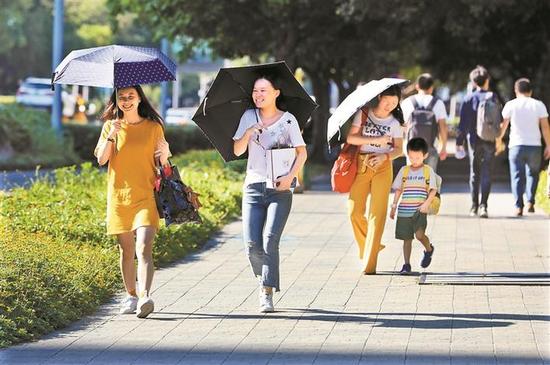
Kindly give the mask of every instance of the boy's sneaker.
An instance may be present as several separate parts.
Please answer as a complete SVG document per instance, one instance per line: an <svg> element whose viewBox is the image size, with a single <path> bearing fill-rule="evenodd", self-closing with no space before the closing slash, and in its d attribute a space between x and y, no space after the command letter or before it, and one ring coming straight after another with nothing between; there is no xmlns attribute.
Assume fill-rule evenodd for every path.
<svg viewBox="0 0 550 365"><path fill-rule="evenodd" d="M128 294L122 302L121 305L119 312L121 314L131 314L136 312L138 302L138 298L134 296L129 295Z"/></svg>
<svg viewBox="0 0 550 365"><path fill-rule="evenodd" d="M260 288L260 311L261 313L265 313L274 312L273 297L273 293L268 293L262 288Z"/></svg>
<svg viewBox="0 0 550 365"><path fill-rule="evenodd" d="M478 207L476 206L472 206L470 210L469 215L472 217L477 216L478 212Z"/></svg>
<svg viewBox="0 0 550 365"><path fill-rule="evenodd" d="M480 210L479 217L482 218L488 218L488 214L487 207L485 206L480 206Z"/></svg>
<svg viewBox="0 0 550 365"><path fill-rule="evenodd" d="M147 296L140 298L137 304L137 317L140 318L146 318L149 314L153 312L154 308L154 303L152 299L148 296Z"/></svg>
<svg viewBox="0 0 550 365"><path fill-rule="evenodd" d="M434 251L434 247L435 246L431 245L432 250L430 252L424 251L424 255L422 260L421 262L421 266L422 268L426 268L430 265L432 258L432 256Z"/></svg>
<svg viewBox="0 0 550 365"><path fill-rule="evenodd" d="M411 265L409 264L404 264L400 272L398 273L401 275L407 275L411 273Z"/></svg>

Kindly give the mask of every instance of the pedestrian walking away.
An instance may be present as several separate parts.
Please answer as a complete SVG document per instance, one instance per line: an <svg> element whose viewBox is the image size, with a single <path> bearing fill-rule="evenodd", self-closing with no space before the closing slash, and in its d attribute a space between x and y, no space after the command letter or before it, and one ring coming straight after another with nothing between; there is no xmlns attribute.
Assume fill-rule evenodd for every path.
<svg viewBox="0 0 550 365"><path fill-rule="evenodd" d="M427 216L430 205L435 198L438 188L437 183L438 177L430 166L424 163L429 152L429 146L424 139L417 137L410 140L407 145L407 156L410 164L401 168L396 177L392 186L395 192L390 214L390 219L395 219L397 210L397 218L395 236L397 240L403 240L403 249L404 263L400 273L404 275L411 273L412 269L410 262L412 243L414 237L421 242L425 249L423 258L420 264L421 268L427 268L431 263L434 247L425 233L427 226Z"/></svg>
<svg viewBox="0 0 550 365"><path fill-rule="evenodd" d="M548 122L548 113L544 103L532 97L532 84L528 78L520 78L515 83L514 89L516 98L506 103L502 111L503 121L501 127L500 139L501 139L510 125L510 136L508 145L511 186L515 202L515 216L523 216L524 204L523 195L526 194L527 202L527 212L535 213L535 197L541 168L542 156L546 159L550 159L550 128ZM544 139L546 146L543 155L542 151L541 134ZM503 150L503 146L498 146Z"/></svg>
<svg viewBox="0 0 550 365"><path fill-rule="evenodd" d="M401 88L397 85L393 85L381 93L363 108L357 112L347 137L347 143L360 146L357 174L350 191L348 201L348 210L354 234L359 250L359 257L362 261L362 271L366 274L376 274L378 254L385 246L380 243L383 232L387 213L388 198L390 193L393 175L392 160L402 155L403 127L404 121L399 103L401 96ZM370 195L368 211L366 205Z"/></svg>
<svg viewBox="0 0 550 365"><path fill-rule="evenodd" d="M428 157L425 162L435 171L437 171L438 162L446 159L447 155L447 140L448 136L447 119L447 113L443 101L433 96L434 88L434 80L431 74L425 73L418 76L415 87L418 93L405 99L401 102L406 130L406 140L408 141L416 137L421 137L428 143L429 147ZM439 141L436 148L436 139Z"/></svg>
<svg viewBox="0 0 550 365"><path fill-rule="evenodd" d="M500 136L501 108L494 93L489 91L489 73L483 66L477 66L470 74L470 79L475 86L475 90L464 99L461 109L456 143L458 154L464 153L465 145L467 145L470 165L470 174L469 181L472 204L470 210L470 216L477 216L488 219L488 201L491 188L493 167L497 140Z"/></svg>
<svg viewBox="0 0 550 365"><path fill-rule="evenodd" d="M155 167L158 160L162 166L167 165L170 154L169 146L165 139L162 119L147 99L141 87L138 85L119 89L113 93L101 117L104 123L98 143L94 153L100 165L108 164L107 221L107 234L117 236L120 252L120 267L127 295L120 308L120 313L124 314L137 313L138 318L146 318L154 309L154 303L150 296L154 270L152 252L154 239L159 226L159 219L153 190L156 176ZM137 274L134 260L137 253ZM136 276L139 285L136 289Z"/></svg>
<svg viewBox="0 0 550 365"><path fill-rule="evenodd" d="M247 255L254 275L260 282L260 312L274 312L273 293L280 291L279 252L279 243L291 209L292 199L292 188L297 178L298 173L303 166L307 157L306 146L302 137L297 119L278 102L282 92L277 77L273 75L262 75L255 80L252 92L252 98L255 108L244 111L234 136L234 154L239 157L248 151L247 171L244 183L242 204L243 238ZM288 166L289 171L281 176L270 176L270 171L275 162L268 157L275 158L277 149L293 150L296 156L294 162Z"/></svg>

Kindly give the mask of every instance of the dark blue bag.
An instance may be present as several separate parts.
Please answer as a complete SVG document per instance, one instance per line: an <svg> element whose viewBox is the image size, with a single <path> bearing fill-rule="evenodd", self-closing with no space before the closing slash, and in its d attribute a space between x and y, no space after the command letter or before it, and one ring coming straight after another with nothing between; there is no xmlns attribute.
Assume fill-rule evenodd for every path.
<svg viewBox="0 0 550 365"><path fill-rule="evenodd" d="M182 182L177 166L173 165L169 162L169 165L162 167L157 167L157 178L154 191L157 208L160 217L165 219L166 227L173 223L180 224L190 222L199 223L203 223L197 211L201 206L197 194L189 187Z"/></svg>

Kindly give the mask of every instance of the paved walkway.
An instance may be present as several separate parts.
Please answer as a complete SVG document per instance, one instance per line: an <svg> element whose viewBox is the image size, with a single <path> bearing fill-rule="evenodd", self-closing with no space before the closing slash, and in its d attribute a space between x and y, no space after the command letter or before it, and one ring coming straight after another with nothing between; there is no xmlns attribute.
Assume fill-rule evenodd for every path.
<svg viewBox="0 0 550 365"><path fill-rule="evenodd" d="M378 276L361 276L357 253L345 211L345 196L324 192L310 192L295 197L295 204L281 244L282 291L276 295L276 313L265 315L257 313L257 285L251 275L243 250L240 222L232 223L202 251L171 267L157 272L153 292L157 310L145 321L129 315L118 316L114 303L103 307L97 314L40 341L11 348L0 353L0 364L381 364L453 364L550 363L549 286L486 286L418 285L418 276L405 277L393 275L402 265L401 247L393 237L394 222L389 219L383 241L388 246L380 255ZM468 195L462 192L444 194L442 213L429 221L429 235L437 246L430 272L496 272L549 273L549 222L546 215L537 214L521 219L510 218L513 197L508 193L494 193L490 200L491 219L468 218ZM413 270L418 270L422 251L418 242L413 253ZM450 191L464 191L459 187L448 187Z"/></svg>

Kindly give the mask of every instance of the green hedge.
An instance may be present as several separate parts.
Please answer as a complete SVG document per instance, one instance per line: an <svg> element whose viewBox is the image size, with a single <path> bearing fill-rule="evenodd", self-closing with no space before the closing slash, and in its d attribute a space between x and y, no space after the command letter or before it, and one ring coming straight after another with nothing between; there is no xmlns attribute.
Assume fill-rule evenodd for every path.
<svg viewBox="0 0 550 365"><path fill-rule="evenodd" d="M536 204L542 208L547 214L550 214L550 199L548 196L548 178L547 171L543 171L540 173L540 177L537 189L536 198Z"/></svg>
<svg viewBox="0 0 550 365"><path fill-rule="evenodd" d="M58 138L51 128L50 121L50 114L45 111L25 108L14 104L0 107L0 170L33 169L38 165L45 168L53 168L71 165L84 161L94 161L93 153L101 130L101 124L63 124L63 137ZM165 131L166 138L170 145L172 153L176 155L195 149L210 149L211 145L200 129L194 126L179 126L167 125Z"/></svg>
<svg viewBox="0 0 550 365"><path fill-rule="evenodd" d="M65 137L58 138L50 127L50 115L44 111L26 109L16 105L10 105L0 108L0 170L23 169L32 169L37 165L44 167L56 167L69 165L79 162L79 158L73 150L72 139Z"/></svg>
<svg viewBox="0 0 550 365"><path fill-rule="evenodd" d="M195 149L208 149L212 148L208 140L199 128L194 126L176 126L168 125L165 129L165 135L166 139L170 145L171 152L176 155ZM89 124L85 125L77 124L66 124L64 127L65 132L74 142L74 150L79 157L85 161L89 161L94 160L93 152L97 143L102 126L98 124Z"/></svg>
<svg viewBox="0 0 550 365"><path fill-rule="evenodd" d="M79 170L74 167L55 170L55 183L40 179L28 189L18 189L0 197L0 347L21 341L33 339L47 332L60 327L94 310L115 292L122 288L118 266L118 253L115 240L105 234L106 198L106 174L86 162ZM161 228L155 241L154 256L156 265L164 265L182 257L187 253L202 245L209 236L226 222L240 213L240 206L243 163L239 162L226 166L215 151L193 151L173 159L180 169L184 181L201 194L203 225L189 224Z"/></svg>

